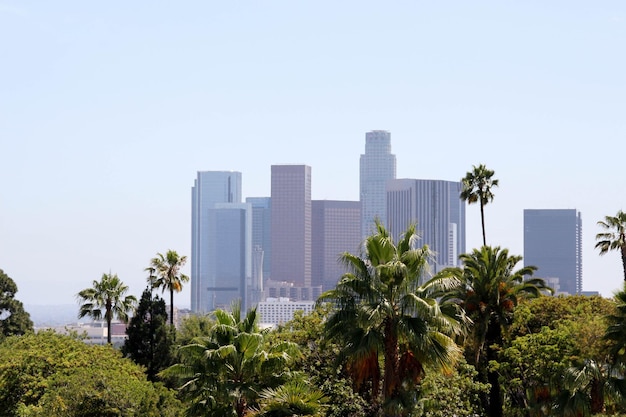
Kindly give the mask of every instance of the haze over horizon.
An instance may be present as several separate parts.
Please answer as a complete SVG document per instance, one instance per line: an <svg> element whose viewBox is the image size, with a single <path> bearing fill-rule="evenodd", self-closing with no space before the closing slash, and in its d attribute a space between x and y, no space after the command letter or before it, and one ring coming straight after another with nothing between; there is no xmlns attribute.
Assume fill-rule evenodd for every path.
<svg viewBox="0 0 626 417"><path fill-rule="evenodd" d="M288 163L312 166L312 199L359 200L359 157L364 151L366 131L389 130L399 178L459 180L474 166L484 162L501 182L493 202L485 208L487 243L509 248L510 253L523 255L523 209L576 208L583 219L583 289L609 296L624 283L621 262L617 252L600 257L595 247L596 222L625 208L626 182L621 159L626 147L626 3L615 0L602 2L564 1L503 4L497 1L432 3L421 1L376 2L368 1L298 3L283 1L244 4L191 1L183 4L59 2L42 3L0 0L0 149L0 266L20 288L15 297L27 305L75 304L75 294L108 272L117 273L136 296L147 286L145 270L154 254L172 249L188 257L191 252L191 188L197 171L218 170L242 171L244 197L270 196L270 165ZM467 207L467 249L481 246L480 216L477 204ZM176 306L189 306L189 285L174 298Z"/></svg>

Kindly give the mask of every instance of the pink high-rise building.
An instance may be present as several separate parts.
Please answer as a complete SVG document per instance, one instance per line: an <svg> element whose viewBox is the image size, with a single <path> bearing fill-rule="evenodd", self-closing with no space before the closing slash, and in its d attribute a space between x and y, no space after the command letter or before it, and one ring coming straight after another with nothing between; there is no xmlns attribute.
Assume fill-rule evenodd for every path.
<svg viewBox="0 0 626 417"><path fill-rule="evenodd" d="M300 287L311 287L311 282L312 232L311 183L311 167L304 165L272 165L271 173L271 280L275 282L288 282Z"/></svg>

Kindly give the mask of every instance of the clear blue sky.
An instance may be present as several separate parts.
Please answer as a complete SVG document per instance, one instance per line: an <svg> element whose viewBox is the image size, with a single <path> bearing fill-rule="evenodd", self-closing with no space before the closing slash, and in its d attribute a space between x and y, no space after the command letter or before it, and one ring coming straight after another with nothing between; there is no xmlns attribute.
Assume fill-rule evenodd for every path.
<svg viewBox="0 0 626 417"><path fill-rule="evenodd" d="M19 284L18 298L27 304L74 304L74 295L106 272L117 273L138 296L146 284L144 269L155 254L170 249L190 255L190 190L198 170L235 170L243 172L244 196L269 196L271 164L304 163L312 166L313 198L357 200L359 160L366 130L389 129L398 163L398 177L458 180L475 164L485 163L501 181L494 202L486 207L487 243L507 247L512 253L523 255L523 208L576 208L583 214L583 287L610 296L623 282L618 253L600 257L594 248L597 221L626 207L626 3L622 1L368 1L158 2L0 1L0 265ZM468 249L481 244L479 209L473 205L467 211ZM188 286L177 299L177 305L189 305Z"/></svg>

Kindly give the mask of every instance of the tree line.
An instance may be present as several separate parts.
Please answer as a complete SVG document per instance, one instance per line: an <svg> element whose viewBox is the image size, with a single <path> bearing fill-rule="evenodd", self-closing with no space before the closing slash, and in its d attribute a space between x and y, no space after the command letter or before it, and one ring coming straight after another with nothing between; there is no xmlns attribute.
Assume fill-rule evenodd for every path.
<svg viewBox="0 0 626 417"><path fill-rule="evenodd" d="M171 250L152 259L148 268L147 287L138 301L116 275L109 273L78 294L79 315L107 321L110 344L110 322L115 318L129 322L126 340L122 348L86 346L77 335L63 336L48 332L32 333L32 324L18 302L10 304L17 289L5 273L0 273L0 283L5 290L0 306L10 305L14 314L0 316L3 337L0 343L0 416L140 416L388 416L564 416L623 415L626 411L626 286L612 298L571 296L545 297L553 291L537 276L535 266L517 267L521 259L504 248L486 245L484 205L493 201L494 173L481 164L463 178L461 199L480 204L483 246L461 256L461 267L447 268L431 276L428 269L434 255L427 245L420 246L415 226L410 226L396 241L380 222L357 254L345 253L340 257L348 272L340 278L335 288L322 294L312 314L301 314L276 329L260 329L256 309L242 311L240 303L208 315L187 317L176 330L173 325L173 296L189 278L180 272L187 258ZM626 260L625 213L597 222L604 231L596 236L600 255L618 249ZM152 291L156 288L170 293L169 315L164 300Z"/></svg>

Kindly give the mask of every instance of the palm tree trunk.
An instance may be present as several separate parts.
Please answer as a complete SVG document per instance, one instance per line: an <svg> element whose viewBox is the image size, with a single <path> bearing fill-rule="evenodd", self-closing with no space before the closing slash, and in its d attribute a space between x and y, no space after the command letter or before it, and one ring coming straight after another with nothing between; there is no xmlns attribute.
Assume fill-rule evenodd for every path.
<svg viewBox="0 0 626 417"><path fill-rule="evenodd" d="M384 402L397 396L398 392L399 378L399 365L398 342L398 338L396 326L392 319L387 319L385 325L385 338L384 347L385 365L383 385L383 398ZM390 416L390 414L385 414Z"/></svg>
<svg viewBox="0 0 626 417"><path fill-rule="evenodd" d="M170 324L173 328L174 307L173 302L174 294L174 288L170 289Z"/></svg>
<svg viewBox="0 0 626 417"><path fill-rule="evenodd" d="M111 344L111 339L112 341L111 335L112 309L112 303L108 298L105 304L105 317L107 324L107 342L110 346Z"/></svg>
<svg viewBox="0 0 626 417"><path fill-rule="evenodd" d="M495 371L487 370L487 379L491 387L489 393L489 402L487 410L489 417L503 417L503 408L501 390L498 373ZM497 353L492 347L492 345L502 343L502 331L499 323L490 320L485 342L486 346L486 363L497 359Z"/></svg>
<svg viewBox="0 0 626 417"><path fill-rule="evenodd" d="M483 246L486 246L486 234L485 229L484 210L484 205L482 201L482 199L480 203L481 219L482 232L483 240Z"/></svg>
<svg viewBox="0 0 626 417"><path fill-rule="evenodd" d="M591 385L591 412L594 414L600 413L604 411L604 398L602 390L602 383L596 378L594 378Z"/></svg>
<svg viewBox="0 0 626 417"><path fill-rule="evenodd" d="M621 253L623 268L624 276L624 280L626 283L626 245L625 245L621 247Z"/></svg>

